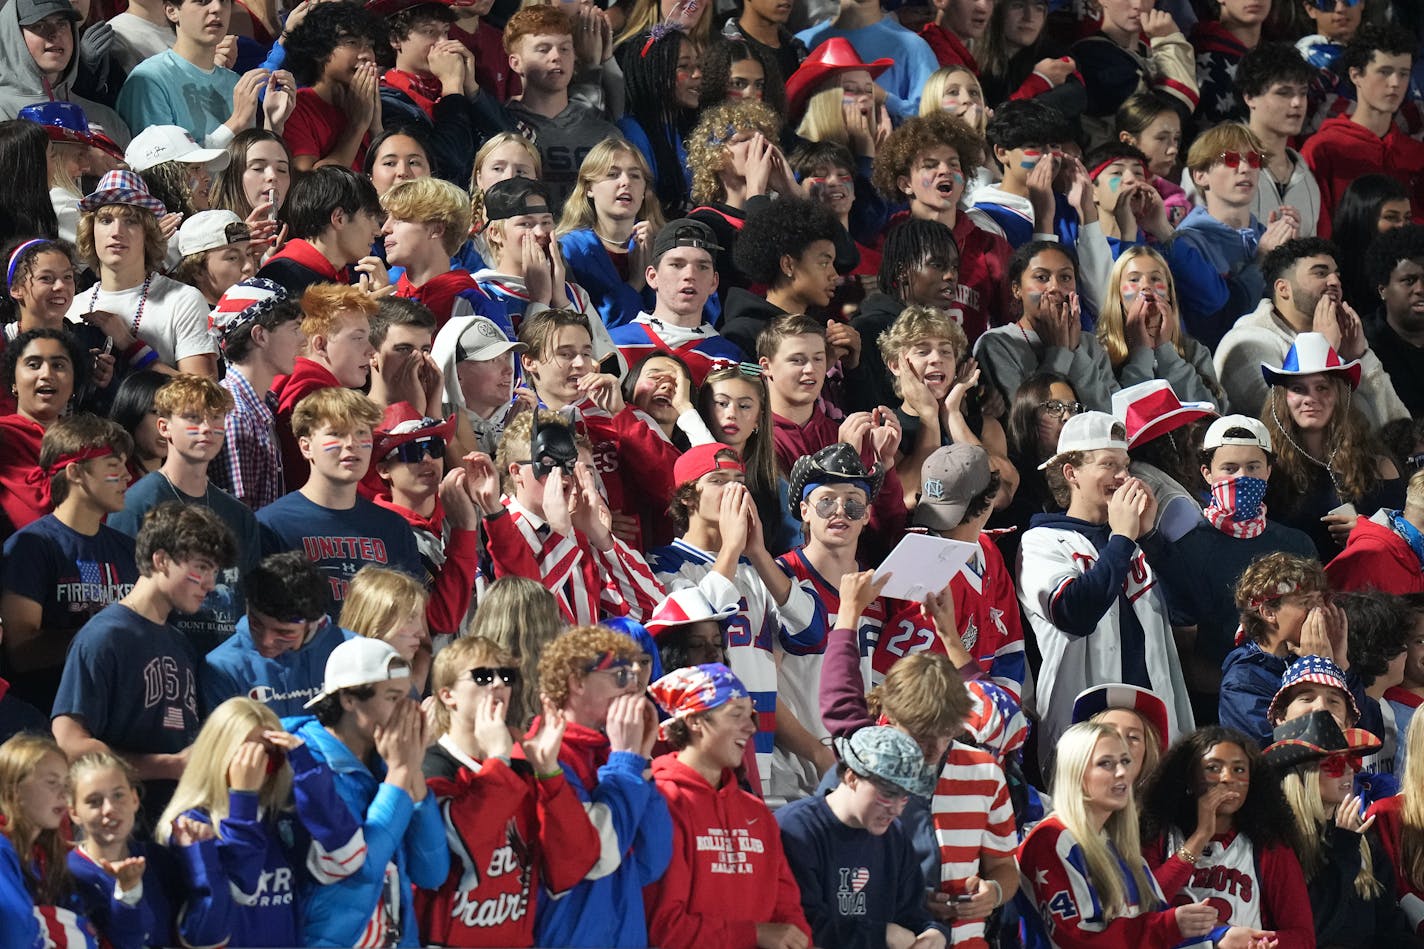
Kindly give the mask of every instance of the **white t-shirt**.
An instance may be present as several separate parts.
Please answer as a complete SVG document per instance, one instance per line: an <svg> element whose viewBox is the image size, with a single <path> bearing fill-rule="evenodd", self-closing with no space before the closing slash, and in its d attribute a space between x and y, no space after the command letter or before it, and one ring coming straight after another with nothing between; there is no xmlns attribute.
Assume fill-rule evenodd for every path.
<svg viewBox="0 0 1424 949"><path fill-rule="evenodd" d="M136 335L156 351L159 361L175 368L180 360L197 355L217 354L218 346L208 331L209 306L200 291L195 288L154 273ZM83 314L96 310L114 313L132 323L142 295L142 284L131 289L119 292L95 291L99 285L78 294L67 316L69 321L81 324Z"/></svg>
<svg viewBox="0 0 1424 949"><path fill-rule="evenodd" d="M114 54L126 73L130 72L141 61L171 48L175 39L175 32L173 28L160 25L128 12L124 12L112 17L109 22L118 39L114 47Z"/></svg>

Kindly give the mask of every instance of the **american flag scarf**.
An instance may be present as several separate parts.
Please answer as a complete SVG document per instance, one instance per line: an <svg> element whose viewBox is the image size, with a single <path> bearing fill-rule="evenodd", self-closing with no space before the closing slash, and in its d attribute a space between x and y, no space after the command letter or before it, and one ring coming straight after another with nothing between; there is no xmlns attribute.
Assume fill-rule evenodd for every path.
<svg viewBox="0 0 1424 949"><path fill-rule="evenodd" d="M1212 501L1204 510L1204 516L1216 528L1229 536L1239 539L1250 539L1261 535L1266 525L1266 510L1263 502L1267 485L1266 480L1245 476L1225 478L1211 487Z"/></svg>

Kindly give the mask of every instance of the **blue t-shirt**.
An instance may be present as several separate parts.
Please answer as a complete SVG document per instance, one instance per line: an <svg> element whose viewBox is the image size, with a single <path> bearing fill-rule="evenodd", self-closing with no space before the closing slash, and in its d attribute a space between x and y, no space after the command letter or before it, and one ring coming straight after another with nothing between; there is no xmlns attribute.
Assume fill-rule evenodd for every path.
<svg viewBox="0 0 1424 949"><path fill-rule="evenodd" d="M194 497L178 490L162 472L154 471L130 486L126 492L124 510L108 517L110 527L132 537L136 536L146 513L159 504L175 500L187 505L202 505L214 511L235 535L237 550L237 563L219 572L215 588L208 595L199 611L193 614L173 613L169 623L191 639L199 656L203 656L232 635L237 623L245 614L245 603L240 584L241 577L257 567L263 554L261 529L252 510L222 489L210 484L204 496Z"/></svg>
<svg viewBox="0 0 1424 949"><path fill-rule="evenodd" d="M156 624L119 602L104 608L80 630L70 649L51 717L66 715L81 720L92 736L120 752L169 754L181 751L193 741L199 729L196 657L190 641L169 624Z"/></svg>
<svg viewBox="0 0 1424 949"><path fill-rule="evenodd" d="M44 710L51 708L59 684L68 647L77 632L101 609L128 594L139 577L133 539L103 524L95 535L82 535L50 513L21 529L4 543L0 589L40 603L43 640L39 645L38 668L32 661L22 673L12 666L8 648L5 652L5 671L14 695Z"/></svg>
<svg viewBox="0 0 1424 949"><path fill-rule="evenodd" d="M333 615L337 614L351 580L362 567L371 564L401 570L423 581L425 573L411 527L401 516L358 496L353 508L338 510L317 505L298 491L286 495L258 512L257 520L277 537L280 550L300 550L328 576Z"/></svg>
<svg viewBox="0 0 1424 949"><path fill-rule="evenodd" d="M205 72L170 49L142 61L129 74L122 86L116 104L117 111L135 134L152 125L174 125L185 128L201 145L209 134L225 123L232 114L233 92L240 76L234 71L221 67Z"/></svg>
<svg viewBox="0 0 1424 949"><path fill-rule="evenodd" d="M827 39L841 37L849 41L862 60L868 63L881 58L892 59L893 65L875 81L887 91L886 107L897 123L918 115L920 99L927 80L940 66L933 51L923 38L901 25L893 14L887 14L882 20L854 30L837 29L829 22L812 27L795 34L812 51Z"/></svg>

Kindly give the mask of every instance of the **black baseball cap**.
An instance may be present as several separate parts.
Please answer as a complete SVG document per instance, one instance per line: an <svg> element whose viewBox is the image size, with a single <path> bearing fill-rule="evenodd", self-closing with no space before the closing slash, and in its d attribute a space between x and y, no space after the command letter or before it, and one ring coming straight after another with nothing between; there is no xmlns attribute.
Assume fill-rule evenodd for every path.
<svg viewBox="0 0 1424 949"><path fill-rule="evenodd" d="M658 231L654 241L652 258L655 263L668 251L678 247L689 247L703 249L713 254L724 249L716 243L716 236L712 229L704 222L689 218L682 218L671 221Z"/></svg>
<svg viewBox="0 0 1424 949"><path fill-rule="evenodd" d="M484 191L484 212L487 221L502 220L525 214L552 213L552 204L547 188L540 182L530 179L518 177L496 182Z"/></svg>
<svg viewBox="0 0 1424 949"><path fill-rule="evenodd" d="M31 26L54 14L64 14L71 22L78 22L83 18L68 0L15 0L19 24L23 27Z"/></svg>

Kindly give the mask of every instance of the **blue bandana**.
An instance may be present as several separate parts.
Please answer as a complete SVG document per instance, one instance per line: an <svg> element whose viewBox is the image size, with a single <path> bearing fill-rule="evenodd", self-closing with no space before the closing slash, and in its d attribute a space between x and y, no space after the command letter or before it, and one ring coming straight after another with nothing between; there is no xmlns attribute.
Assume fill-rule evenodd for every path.
<svg viewBox="0 0 1424 949"><path fill-rule="evenodd" d="M1386 510L1386 514L1393 530L1397 533L1406 541L1421 564L1424 568L1424 535L1412 524L1406 520L1400 510Z"/></svg>

